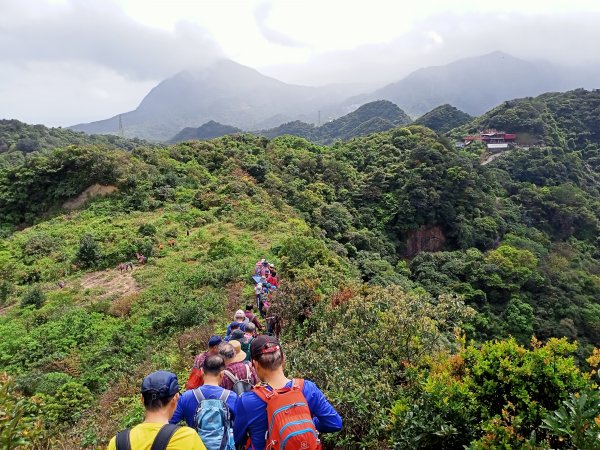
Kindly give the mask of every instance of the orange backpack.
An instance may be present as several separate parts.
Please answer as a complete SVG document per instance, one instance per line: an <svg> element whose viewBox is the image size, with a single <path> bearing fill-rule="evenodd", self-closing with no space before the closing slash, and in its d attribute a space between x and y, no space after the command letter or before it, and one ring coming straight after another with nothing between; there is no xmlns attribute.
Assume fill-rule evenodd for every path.
<svg viewBox="0 0 600 450"><path fill-rule="evenodd" d="M264 386L258 386L252 391L267 404L268 429L265 450L321 450L321 444L305 397L303 393L304 379L293 379L291 388L286 387L270 391Z"/></svg>

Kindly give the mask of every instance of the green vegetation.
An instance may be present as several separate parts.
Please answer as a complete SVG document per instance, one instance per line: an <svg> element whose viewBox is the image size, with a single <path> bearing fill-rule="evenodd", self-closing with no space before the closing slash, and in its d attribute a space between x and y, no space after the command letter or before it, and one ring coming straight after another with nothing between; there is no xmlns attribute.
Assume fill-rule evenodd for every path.
<svg viewBox="0 0 600 450"><path fill-rule="evenodd" d="M355 137L388 130L400 125L405 125L411 122L410 117L396 105L386 100L379 100L362 105L354 111L339 118L326 123L319 127L299 121L294 121L269 130L258 131L258 134L271 138L286 135L291 135L303 138L316 143L328 144L338 140L346 141Z"/></svg>
<svg viewBox="0 0 600 450"><path fill-rule="evenodd" d="M469 150L454 149L447 139L420 125L401 127L324 147L291 135L270 139L244 134L165 147L137 147L130 152L97 146L73 146L29 154L24 160L0 168L0 337L0 415L0 438L5 446L87 448L99 448L120 428L140 420L137 389L142 376L154 369L167 368L186 378L193 357L213 332L223 332L231 313L254 296L248 279L256 260L263 256L276 263L283 282L271 305L281 322L290 373L315 380L345 419L344 430L325 439L326 448L582 448L593 448L600 412L597 399L600 334L600 182L595 157L597 144L591 137L568 145L573 129L560 122L564 144L516 150L483 167ZM71 212L62 205L94 184L115 186L111 195L92 198ZM149 257L146 265L121 273L116 265L133 259L137 251Z"/></svg>
<svg viewBox="0 0 600 450"><path fill-rule="evenodd" d="M427 127L439 133L445 133L453 129L461 126L471 121L473 117L466 113L448 104L444 104L435 108L417 119L413 123Z"/></svg>

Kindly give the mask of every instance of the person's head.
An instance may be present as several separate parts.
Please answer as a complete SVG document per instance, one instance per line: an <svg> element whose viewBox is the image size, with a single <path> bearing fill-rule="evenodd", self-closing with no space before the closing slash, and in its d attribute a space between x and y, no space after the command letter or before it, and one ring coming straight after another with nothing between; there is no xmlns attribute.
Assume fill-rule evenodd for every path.
<svg viewBox="0 0 600 450"><path fill-rule="evenodd" d="M204 374L205 383L213 383L216 385L220 384L223 377L223 372L225 369L225 360L221 355L217 354L218 355L209 355L204 361L202 367Z"/></svg>
<svg viewBox="0 0 600 450"><path fill-rule="evenodd" d="M236 330L239 330L241 322L232 322L231 326L230 324L230 329L232 333Z"/></svg>
<svg viewBox="0 0 600 450"><path fill-rule="evenodd" d="M240 341L236 340L231 340L229 343L233 348L235 352L235 357L231 360L227 361L227 364L233 363L240 362L244 361L246 358L246 353L241 349L241 345Z"/></svg>
<svg viewBox="0 0 600 450"><path fill-rule="evenodd" d="M245 333L247 334L254 335L256 331L256 327L255 324L250 322L250 323L247 324L245 328Z"/></svg>
<svg viewBox="0 0 600 450"><path fill-rule="evenodd" d="M258 376L262 380L267 379L269 375L275 372L283 370L285 359L281 346L275 337L264 335L260 335L252 341L251 348L251 357Z"/></svg>
<svg viewBox="0 0 600 450"><path fill-rule="evenodd" d="M235 350L231 343L222 343L219 348L219 355L225 360L225 364L228 364L235 356Z"/></svg>
<svg viewBox="0 0 600 450"><path fill-rule="evenodd" d="M173 373L165 371L156 371L145 377L142 383L141 388L142 401L147 412L163 412L170 418L174 413L179 397L179 386L177 376Z"/></svg>
<svg viewBox="0 0 600 450"><path fill-rule="evenodd" d="M245 319L245 312L242 310L237 310L234 315L234 321L241 322Z"/></svg>
<svg viewBox="0 0 600 450"><path fill-rule="evenodd" d="M247 304L246 307L246 311L248 311L252 312L253 308L253 304Z"/></svg>
<svg viewBox="0 0 600 450"><path fill-rule="evenodd" d="M240 340L244 338L244 331L243 331L240 329L236 329L231 333L229 342L232 343L232 341L236 341Z"/></svg>
<svg viewBox="0 0 600 450"><path fill-rule="evenodd" d="M209 338L208 344L209 352L216 354L218 353L219 346L223 341L221 337L219 336L214 335Z"/></svg>

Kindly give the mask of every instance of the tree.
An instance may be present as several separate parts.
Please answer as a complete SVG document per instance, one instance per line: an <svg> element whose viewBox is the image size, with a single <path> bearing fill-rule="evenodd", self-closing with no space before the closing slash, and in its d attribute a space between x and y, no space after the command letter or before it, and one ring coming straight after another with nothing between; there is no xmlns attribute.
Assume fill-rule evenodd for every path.
<svg viewBox="0 0 600 450"><path fill-rule="evenodd" d="M102 256L101 250L91 234L86 233L81 237L80 242L79 248L77 254L77 260L85 267L91 267L96 266L99 262Z"/></svg>

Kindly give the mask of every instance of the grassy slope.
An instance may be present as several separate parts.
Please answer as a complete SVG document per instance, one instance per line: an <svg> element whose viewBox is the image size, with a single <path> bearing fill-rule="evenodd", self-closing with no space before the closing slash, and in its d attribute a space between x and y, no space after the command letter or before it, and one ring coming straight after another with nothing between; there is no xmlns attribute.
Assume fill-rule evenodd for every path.
<svg viewBox="0 0 600 450"><path fill-rule="evenodd" d="M252 297L251 286L245 283L256 259L263 255L272 258L270 247L288 235L308 232L308 227L290 212L260 208L260 204L238 203L229 212L215 216L214 211L200 211L192 207L173 204L155 212L115 213L111 210L111 198L97 200L86 209L57 217L19 232L0 242L2 269L16 271L21 277L36 271L43 281L39 282L48 296L46 304L39 310L22 310L14 305L4 309L0 318L0 334L7 337L0 346L0 363L4 369L20 376L21 382L32 385L32 375L51 371L69 373L77 380L94 387L95 404L66 436L59 438L71 448L79 448L82 442L89 445L102 444L118 429L135 421L141 412L136 406L140 377L157 368L175 370L185 383L193 354L202 349L209 333L223 331L230 312ZM154 249L158 252L157 243L165 243L166 247L143 268L136 265L133 275L141 291L107 298L104 288L86 289L80 283L89 274L70 266L78 246L78 236L90 231L100 243L104 254L120 251L120 247L140 238L137 228L142 224L153 224L157 230ZM27 264L22 249L32 237L42 234L55 238L55 246L47 255ZM113 267L102 278L118 280L122 275ZM196 218L189 238L185 232L185 223L189 223L190 217ZM15 303L24 291L23 287L14 292L8 303ZM176 246L171 248L166 243L170 237L176 238ZM59 278L66 282L65 289L59 289L56 282ZM30 326L32 315L39 326ZM263 225L268 225L269 234L263 233ZM259 192L266 202L265 192Z"/></svg>

